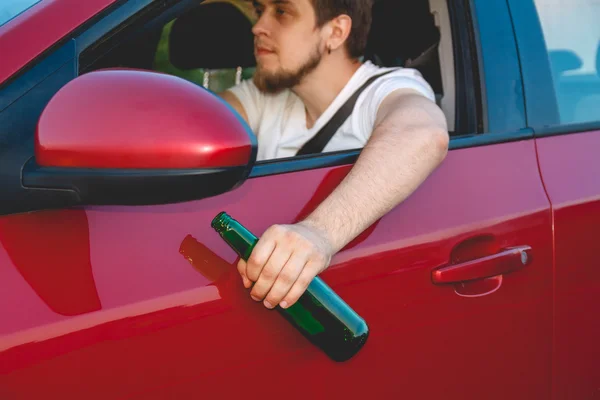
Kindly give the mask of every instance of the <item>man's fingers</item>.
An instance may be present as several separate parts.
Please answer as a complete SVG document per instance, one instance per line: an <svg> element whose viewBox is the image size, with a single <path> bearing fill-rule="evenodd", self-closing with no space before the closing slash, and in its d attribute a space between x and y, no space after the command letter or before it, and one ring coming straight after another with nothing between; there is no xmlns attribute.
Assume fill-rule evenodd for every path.
<svg viewBox="0 0 600 400"><path fill-rule="evenodd" d="M282 308L287 308L293 305L304 293L316 275L316 271L320 270L317 265L313 261L309 261L303 269L300 275L288 293L284 296L283 300L279 303Z"/></svg>
<svg viewBox="0 0 600 400"><path fill-rule="evenodd" d="M331 258L331 248L320 234L309 226L298 224L294 225L274 225L268 228L259 240L247 261L239 260L238 269L246 288L252 287L250 295L255 301L264 301L264 305L269 308L273 308L279 305L283 308L287 308L296 302L306 289L314 277L326 268Z"/></svg>
<svg viewBox="0 0 600 400"><path fill-rule="evenodd" d="M263 300L273 285L283 267L289 261L292 252L286 247L280 246L276 246L268 260L266 265L261 270L260 275L256 281L250 294L253 299L257 301Z"/></svg>
<svg viewBox="0 0 600 400"><path fill-rule="evenodd" d="M240 258L238 261L237 265L238 273L239 271L241 278L242 276L243 283L246 288L249 288L251 284L250 280L247 278L246 273L246 269L247 265L246 261Z"/></svg>
<svg viewBox="0 0 600 400"><path fill-rule="evenodd" d="M281 271L270 290L266 296L264 305L268 308L275 308L280 302L288 293L302 272L307 262L306 254L301 252L294 252Z"/></svg>
<svg viewBox="0 0 600 400"><path fill-rule="evenodd" d="M243 284L245 288L249 288L252 284L252 282L247 278L246 274L247 262L240 258L237 264L237 268L243 281Z"/></svg>
<svg viewBox="0 0 600 400"><path fill-rule="evenodd" d="M263 236L258 242L254 248L246 264L246 267L244 275L252 282L256 282L263 268L266 264L274 251L276 247L276 242L267 236Z"/></svg>

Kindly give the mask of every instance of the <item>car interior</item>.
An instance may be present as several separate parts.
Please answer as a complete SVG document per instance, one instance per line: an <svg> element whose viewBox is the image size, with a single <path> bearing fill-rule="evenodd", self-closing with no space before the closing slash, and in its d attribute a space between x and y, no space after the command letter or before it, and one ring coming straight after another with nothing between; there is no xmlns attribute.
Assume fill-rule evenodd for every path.
<svg viewBox="0 0 600 400"><path fill-rule="evenodd" d="M195 83L215 92L221 92L245 79L250 79L254 73L253 35L251 30L255 20L252 2L248 0L205 0L170 20L152 27L141 28L137 33L119 41L118 45L96 60L82 72L111 67L122 67L146 69L175 75ZM450 132L454 134L455 118L455 79L452 37L447 0L417 0L409 1L387 0L376 0L373 9L373 21L363 58L381 66L414 68L419 70L435 91L437 103L442 109L447 119Z"/></svg>

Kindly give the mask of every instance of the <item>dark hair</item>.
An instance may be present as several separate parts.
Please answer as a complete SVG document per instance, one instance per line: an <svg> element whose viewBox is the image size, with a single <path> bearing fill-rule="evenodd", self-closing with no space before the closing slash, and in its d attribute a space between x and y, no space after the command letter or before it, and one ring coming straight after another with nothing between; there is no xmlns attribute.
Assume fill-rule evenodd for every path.
<svg viewBox="0 0 600 400"><path fill-rule="evenodd" d="M316 14L317 26L321 27L326 23L338 16L344 14L349 16L352 21L352 28L346 42L346 48L351 58L358 58L363 55L365 49L372 20L372 12L373 0L311 0Z"/></svg>

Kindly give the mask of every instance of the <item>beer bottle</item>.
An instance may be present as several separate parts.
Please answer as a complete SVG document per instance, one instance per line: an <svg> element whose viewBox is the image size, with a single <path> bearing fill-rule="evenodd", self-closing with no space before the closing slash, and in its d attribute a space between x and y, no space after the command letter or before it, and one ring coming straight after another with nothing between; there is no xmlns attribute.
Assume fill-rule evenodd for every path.
<svg viewBox="0 0 600 400"><path fill-rule="evenodd" d="M365 321L336 294L322 279L317 276L312 281L305 292L296 303L286 309L276 306L277 311L305 336L308 340L321 349L334 361L347 361L361 349L365 343L369 334L369 330ZM221 212L213 220L211 225L229 245L243 260L247 261L259 239L225 212Z"/></svg>

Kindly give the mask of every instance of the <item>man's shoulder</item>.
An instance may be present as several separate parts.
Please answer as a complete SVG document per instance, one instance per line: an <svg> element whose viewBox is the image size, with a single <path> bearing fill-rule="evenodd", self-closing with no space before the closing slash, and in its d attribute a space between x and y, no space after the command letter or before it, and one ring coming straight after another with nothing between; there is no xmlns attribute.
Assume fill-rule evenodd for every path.
<svg viewBox="0 0 600 400"><path fill-rule="evenodd" d="M435 102L435 95L431 87L422 76L419 71L411 68L395 67L397 68L381 67L371 64L366 64L359 79L355 84L359 87L369 80L372 77L388 72L372 81L358 97L356 103L353 108L351 123L354 130L360 133L364 140L368 140L372 132L379 110L380 105L391 95L400 91L418 94Z"/></svg>
<svg viewBox="0 0 600 400"><path fill-rule="evenodd" d="M384 67L378 66L367 61L363 66L361 76L357 83L361 85L376 77L369 85L361 97L368 98L375 96L379 92L387 92L384 94L389 94L395 90L404 89L410 89L423 95L428 98L435 98L432 88L417 69L402 67Z"/></svg>
<svg viewBox="0 0 600 400"><path fill-rule="evenodd" d="M397 66L398 67L385 67L373 64L369 60L362 65L361 78L365 81L373 77L378 76L380 77L375 80L380 80L400 78L413 78L419 80L424 80L423 76L417 69Z"/></svg>

